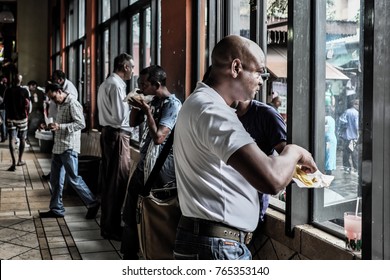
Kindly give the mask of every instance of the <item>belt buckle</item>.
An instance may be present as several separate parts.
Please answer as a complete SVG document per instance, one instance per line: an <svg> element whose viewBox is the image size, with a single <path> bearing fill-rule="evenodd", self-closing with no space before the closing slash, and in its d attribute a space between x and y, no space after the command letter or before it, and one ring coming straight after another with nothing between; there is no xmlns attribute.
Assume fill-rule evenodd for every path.
<svg viewBox="0 0 390 280"><path fill-rule="evenodd" d="M245 236L244 241L246 245L249 244L252 239L253 235L253 234L252 232L248 232Z"/></svg>

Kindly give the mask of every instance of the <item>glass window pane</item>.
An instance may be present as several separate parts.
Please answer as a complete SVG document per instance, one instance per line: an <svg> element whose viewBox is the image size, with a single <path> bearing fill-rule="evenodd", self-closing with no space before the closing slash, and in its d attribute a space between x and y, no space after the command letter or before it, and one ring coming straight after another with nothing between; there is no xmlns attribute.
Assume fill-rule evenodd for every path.
<svg viewBox="0 0 390 280"><path fill-rule="evenodd" d="M59 28L55 30L54 39L55 40L54 45L54 53L59 52L60 50L60 33Z"/></svg>
<svg viewBox="0 0 390 280"><path fill-rule="evenodd" d="M135 14L131 19L132 26L130 35L132 44L132 55L135 63L133 80L137 81L135 80L138 78L140 69L140 29L139 18L139 14Z"/></svg>
<svg viewBox="0 0 390 280"><path fill-rule="evenodd" d="M78 47L78 69L77 73L78 73L77 81L74 81L74 82L77 87L79 94L79 100L81 100L83 104L90 100L88 99L87 101L87 98L84 93L84 88L85 84L84 83L84 79L85 59L84 54L85 56L85 51L83 46L81 43Z"/></svg>
<svg viewBox="0 0 390 280"><path fill-rule="evenodd" d="M281 115L287 123L287 30L288 20L287 9L288 1L269 0L267 4L267 49L266 60L267 70L270 74L269 78L266 81L266 87L265 100L267 104L273 106ZM283 210L285 206L284 203L286 200L286 191L284 190L272 197L271 202L272 205ZM274 201L275 199L281 201Z"/></svg>
<svg viewBox="0 0 390 280"><path fill-rule="evenodd" d="M72 46L70 49L69 47L68 60L68 66L67 77L73 84L77 85L76 80L76 55L77 55L74 48Z"/></svg>
<svg viewBox="0 0 390 280"><path fill-rule="evenodd" d="M101 22L103 22L110 18L111 10L110 0L102 0L101 11L102 18Z"/></svg>
<svg viewBox="0 0 390 280"><path fill-rule="evenodd" d="M73 1L70 1L69 4L67 14L67 21L66 40L66 44L69 45L74 39L73 35L74 33L74 18L75 20L74 12L74 8Z"/></svg>
<svg viewBox="0 0 390 280"><path fill-rule="evenodd" d="M109 30L105 30L103 36L103 63L104 67L103 70L103 75L104 79L109 75L110 63L110 56L109 47L110 49L109 40Z"/></svg>
<svg viewBox="0 0 390 280"><path fill-rule="evenodd" d="M362 108L362 70L360 66L360 54L362 50L362 41L360 35L362 25L360 19L360 0L349 1L335 0L326 2L326 25L325 44L322 49L325 57L325 75L324 79L325 87L325 93L316 92L317 98L323 98L323 108L320 108L326 117L324 121L317 124L324 123L324 161L321 165L324 172L335 177L330 187L315 193L315 220L319 222L330 221L343 226L343 213L347 211L355 211L356 199L361 193L359 182L361 158L361 145L359 140L361 135L360 108Z"/></svg>
<svg viewBox="0 0 390 280"><path fill-rule="evenodd" d="M139 78L140 66L141 63L140 58L140 24L139 22L140 18L139 14L135 14L131 19L131 31L130 29L131 34L130 34L132 45L132 54L135 66L133 70L133 76L131 82L131 88L133 89L138 87L137 82L138 76ZM136 126L132 134L132 140L136 143L140 142L139 141L140 137L139 137L141 132L139 126Z"/></svg>
<svg viewBox="0 0 390 280"><path fill-rule="evenodd" d="M161 63L161 33L162 35L161 28L161 18L162 14L161 5L161 0L159 0L158 3L158 11L160 11L161 12L157 13L158 27L160 28L156 31L158 32L157 37L156 35L158 41L157 42L157 47L158 55L157 59L156 64L160 65Z"/></svg>
<svg viewBox="0 0 390 280"><path fill-rule="evenodd" d="M246 0L240 0L240 35L249 39L250 37L250 1Z"/></svg>
<svg viewBox="0 0 390 280"><path fill-rule="evenodd" d="M86 14L85 7L85 0L80 0L79 3L79 7L78 11L79 15L78 20L79 18L78 27L78 33L79 31L78 38L79 38L83 37L85 34L85 12Z"/></svg>
<svg viewBox="0 0 390 280"><path fill-rule="evenodd" d="M144 55L145 59L145 67L151 65L151 9L150 7L145 10L145 45L144 43L145 49L144 47L145 53Z"/></svg>

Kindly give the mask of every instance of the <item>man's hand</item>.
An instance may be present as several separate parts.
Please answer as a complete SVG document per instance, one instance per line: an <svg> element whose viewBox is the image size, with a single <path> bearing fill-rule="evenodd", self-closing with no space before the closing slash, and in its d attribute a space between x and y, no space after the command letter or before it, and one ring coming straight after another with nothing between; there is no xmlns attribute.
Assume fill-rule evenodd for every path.
<svg viewBox="0 0 390 280"><path fill-rule="evenodd" d="M58 123L50 123L48 126L48 127L51 131L55 131L59 130L60 126Z"/></svg>
<svg viewBox="0 0 390 280"><path fill-rule="evenodd" d="M134 107L137 108L141 109L144 113L147 113L150 108L150 106L145 101L145 99L130 98L129 100L129 104Z"/></svg>
<svg viewBox="0 0 390 280"><path fill-rule="evenodd" d="M301 166L301 170L305 171L307 173L313 173L317 171L318 169L316 164L310 152L309 152L305 149L299 146L295 146L300 150L301 155L302 155L300 160L298 162Z"/></svg>

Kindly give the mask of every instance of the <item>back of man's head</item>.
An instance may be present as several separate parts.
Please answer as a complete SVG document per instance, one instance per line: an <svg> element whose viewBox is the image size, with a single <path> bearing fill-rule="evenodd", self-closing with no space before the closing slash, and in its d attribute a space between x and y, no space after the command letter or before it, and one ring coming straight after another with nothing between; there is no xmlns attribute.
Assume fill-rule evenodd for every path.
<svg viewBox="0 0 390 280"><path fill-rule="evenodd" d="M21 74L17 74L16 77L15 81L16 85L20 85L22 82L23 76Z"/></svg>
<svg viewBox="0 0 390 280"><path fill-rule="evenodd" d="M45 92L46 94L50 92L58 92L56 91L60 90L62 91L63 89L61 85L57 83L47 83L45 88Z"/></svg>
<svg viewBox="0 0 390 280"><path fill-rule="evenodd" d="M36 81L35 80L31 80L26 84L29 86L37 86L38 85Z"/></svg>
<svg viewBox="0 0 390 280"><path fill-rule="evenodd" d="M60 78L60 80L65 80L66 78L66 77L65 73L61 70L58 69L54 71L53 70L52 77L53 82L57 82Z"/></svg>

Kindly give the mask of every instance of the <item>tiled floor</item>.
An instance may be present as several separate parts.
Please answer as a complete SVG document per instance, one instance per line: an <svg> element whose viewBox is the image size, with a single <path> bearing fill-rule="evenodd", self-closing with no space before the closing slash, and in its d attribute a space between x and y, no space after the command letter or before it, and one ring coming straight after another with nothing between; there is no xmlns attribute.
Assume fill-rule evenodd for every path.
<svg viewBox="0 0 390 280"><path fill-rule="evenodd" d="M0 144L0 260L46 260L51 259L60 260L79 259L86 260L117 260L122 258L119 252L120 243L116 241L106 240L100 236L99 219L100 212L95 220L85 220L87 209L76 195L65 192L63 197L66 213L64 218L39 219L38 211L47 211L50 198L49 183L41 178L41 174L47 174L50 168L50 154L41 153L37 142L31 139L31 147L27 148L24 156L25 166L20 167L14 172L6 171L11 164L10 153L8 149L8 141Z"/></svg>

